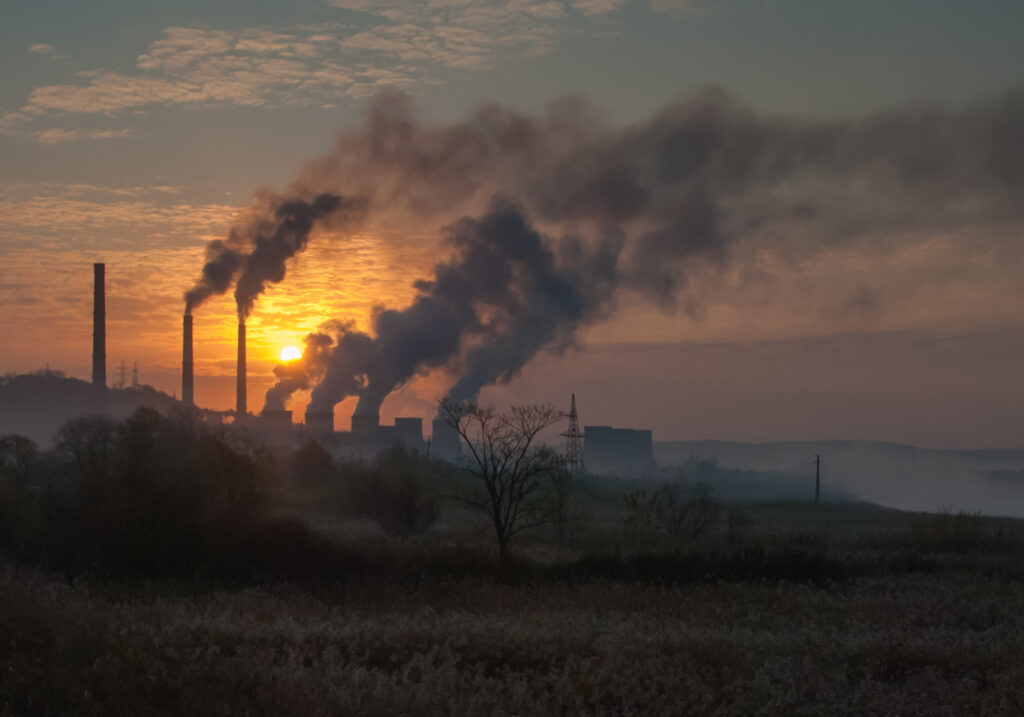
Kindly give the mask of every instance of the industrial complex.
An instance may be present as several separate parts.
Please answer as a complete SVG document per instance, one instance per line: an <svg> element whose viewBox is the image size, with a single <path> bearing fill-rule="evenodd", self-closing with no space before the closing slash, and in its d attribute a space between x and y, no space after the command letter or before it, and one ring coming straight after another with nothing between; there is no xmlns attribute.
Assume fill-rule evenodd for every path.
<svg viewBox="0 0 1024 717"><path fill-rule="evenodd" d="M460 439L455 429L439 418L431 419L429 436L424 434L424 417L398 417L393 425L381 425L378 414L355 413L351 418L351 431L335 431L333 412L306 411L303 423L296 423L290 410L265 410L258 416L249 414L247 406L246 353L246 329L244 321L239 321L237 334L236 405L233 411L202 411L207 420L221 420L241 426L266 443L280 445L298 445L315 440L337 457L369 458L397 444L436 458L454 461L460 456ZM573 395L567 434L567 460L573 472L615 473L622 475L637 475L653 469L655 465L651 431L599 426L580 426ZM106 390L105 265L97 262L94 266L94 309L92 381L102 408ZM194 377L193 318L190 312L183 316L182 372L181 403L195 407Z"/></svg>

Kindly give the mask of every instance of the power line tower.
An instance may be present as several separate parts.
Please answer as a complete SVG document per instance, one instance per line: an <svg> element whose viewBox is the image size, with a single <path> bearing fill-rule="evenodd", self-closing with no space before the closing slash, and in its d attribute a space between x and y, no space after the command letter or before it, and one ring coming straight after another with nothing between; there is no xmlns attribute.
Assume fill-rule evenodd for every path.
<svg viewBox="0 0 1024 717"><path fill-rule="evenodd" d="M131 385L132 389L139 389L139 378L137 361L133 363L132 376L132 380Z"/></svg>
<svg viewBox="0 0 1024 717"><path fill-rule="evenodd" d="M118 372L118 379L115 385L115 389L124 389L127 385L127 368L124 360L121 360Z"/></svg>
<svg viewBox="0 0 1024 717"><path fill-rule="evenodd" d="M575 475L582 474L584 469L583 456L583 434L580 429L575 399L575 395L572 393L571 408L569 415L569 428L562 436L567 438L566 457L566 467L569 472Z"/></svg>

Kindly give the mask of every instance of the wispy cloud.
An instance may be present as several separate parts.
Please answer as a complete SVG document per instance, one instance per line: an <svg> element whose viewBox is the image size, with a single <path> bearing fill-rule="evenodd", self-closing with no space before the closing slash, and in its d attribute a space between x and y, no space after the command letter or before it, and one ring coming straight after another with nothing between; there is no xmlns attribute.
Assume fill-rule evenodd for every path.
<svg viewBox="0 0 1024 717"><path fill-rule="evenodd" d="M171 105L198 107L216 105L251 107L293 105L333 106L341 96L363 97L384 86L407 88L443 81L449 72L479 72L510 60L547 54L556 46L559 34L571 28L576 33L594 18L603 18L623 6L627 0L421 0L415 1L327 0L326 12L337 12L338 17L327 22L278 30L260 28L224 29L169 27L135 59L134 67L98 68L76 72L73 81L36 87L19 110L0 116L0 133L19 133L44 117L55 113L115 114ZM44 143L123 136L118 129L76 133L65 130L36 130L28 135ZM653 10L668 11L697 0L653 0ZM46 42L29 46L29 52L53 57L56 49ZM601 31L607 31L607 21L602 19Z"/></svg>
<svg viewBox="0 0 1024 717"><path fill-rule="evenodd" d="M127 129L109 130L87 130L50 128L36 133L35 137L36 141L42 144L58 144L73 141L88 140L113 139L131 137L132 131Z"/></svg>

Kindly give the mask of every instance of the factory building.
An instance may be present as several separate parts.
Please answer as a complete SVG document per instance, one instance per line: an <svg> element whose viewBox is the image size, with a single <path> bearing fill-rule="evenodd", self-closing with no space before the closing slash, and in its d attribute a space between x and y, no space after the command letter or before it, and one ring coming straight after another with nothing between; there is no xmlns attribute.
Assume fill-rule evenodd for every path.
<svg viewBox="0 0 1024 717"><path fill-rule="evenodd" d="M646 430L615 428L608 426L584 426L584 455L583 459L588 471L596 473L613 473L625 476L640 476L656 468L653 454L652 431Z"/></svg>

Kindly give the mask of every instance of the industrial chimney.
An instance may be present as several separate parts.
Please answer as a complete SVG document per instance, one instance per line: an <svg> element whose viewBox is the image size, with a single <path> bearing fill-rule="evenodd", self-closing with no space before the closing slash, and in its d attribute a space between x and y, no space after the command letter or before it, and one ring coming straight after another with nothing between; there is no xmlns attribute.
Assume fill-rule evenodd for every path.
<svg viewBox="0 0 1024 717"><path fill-rule="evenodd" d="M104 393L106 385L105 326L105 263L94 263L94 310L92 385Z"/></svg>
<svg viewBox="0 0 1024 717"><path fill-rule="evenodd" d="M245 323L241 320L238 325L237 354L237 374L236 397L236 422L244 420L247 413L246 369L245 328Z"/></svg>
<svg viewBox="0 0 1024 717"><path fill-rule="evenodd" d="M194 387L193 380L194 376L193 357L193 316L189 313L184 314L183 333L182 389L182 404L189 406L194 405Z"/></svg>

